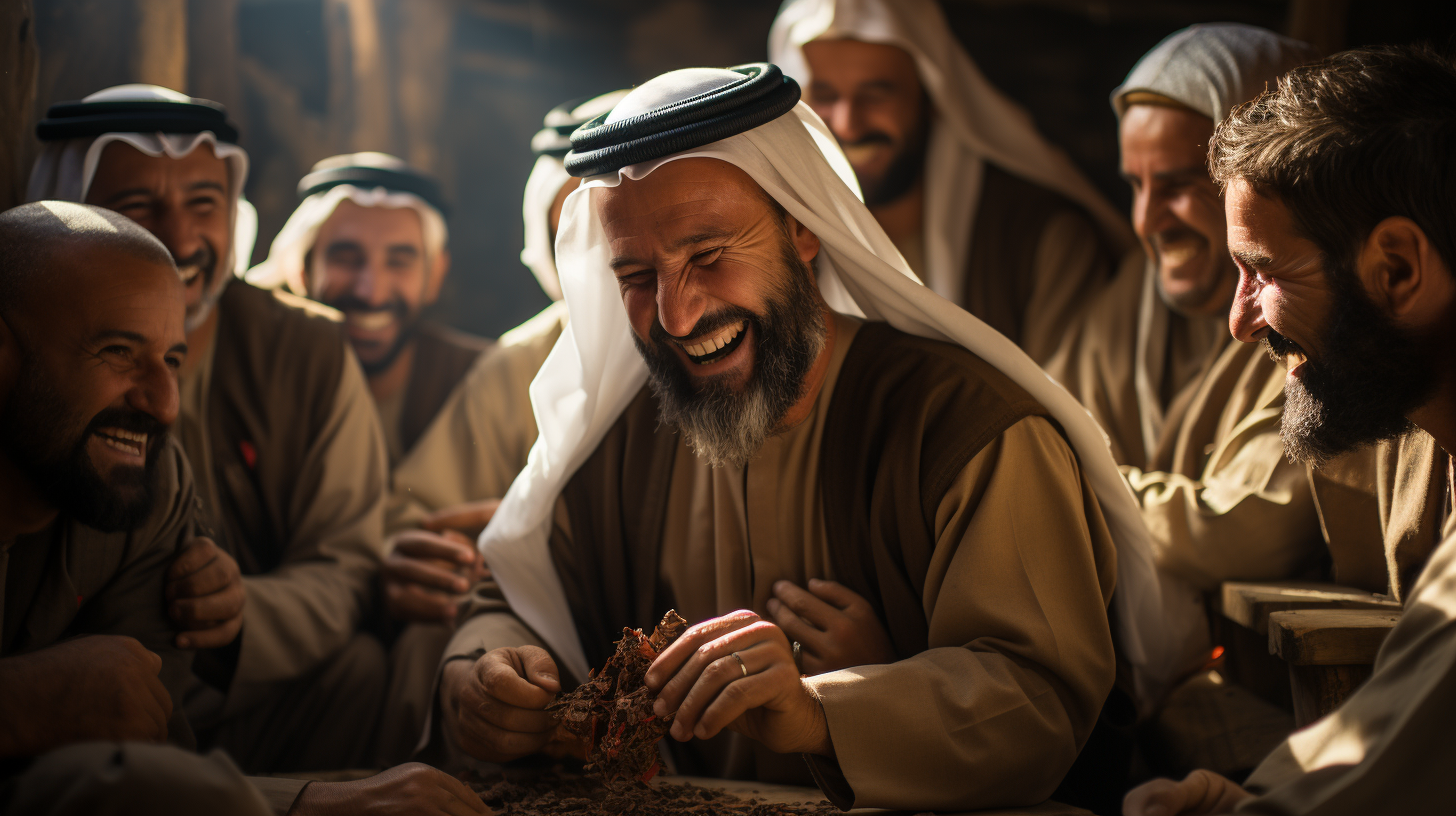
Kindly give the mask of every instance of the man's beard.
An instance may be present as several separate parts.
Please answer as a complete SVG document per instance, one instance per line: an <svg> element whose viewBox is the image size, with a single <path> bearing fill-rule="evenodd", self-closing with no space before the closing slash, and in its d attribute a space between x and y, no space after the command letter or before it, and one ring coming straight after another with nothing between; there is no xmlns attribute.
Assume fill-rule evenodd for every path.
<svg viewBox="0 0 1456 816"><path fill-rule="evenodd" d="M812 283L812 271L787 245L784 251L784 284L769 297L765 315L759 315L736 306L702 317L688 337L706 336L728 325L745 321L752 327L756 362L747 382L740 389L733 386L730 373L699 379L688 374L671 338L656 320L650 329L651 344L632 334L648 368L650 384L659 401L661 422L678 427L696 454L714 467L746 465L805 390L805 377L824 348L827 332L824 312Z"/></svg>
<svg viewBox="0 0 1456 816"><path fill-rule="evenodd" d="M1289 459L1319 466L1348 451L1407 433L1413 427L1407 416L1431 397L1437 380L1419 362L1422 344L1392 323L1358 287L1351 269L1328 273L1335 282L1331 318L1320 360L1307 358L1299 376L1286 378L1285 401L1281 421L1281 436ZM1265 347L1276 360L1284 361L1286 352L1305 350L1271 329L1264 339Z"/></svg>
<svg viewBox="0 0 1456 816"><path fill-rule="evenodd" d="M186 258L177 258L174 254L174 262L180 270L194 266L199 269L197 274L201 281L201 298L197 305L188 310L184 323L184 330L189 333L204 323L221 296L227 282L226 278L218 280L219 256L215 248L208 241L202 240L202 246L192 255Z"/></svg>
<svg viewBox="0 0 1456 816"><path fill-rule="evenodd" d="M366 377L375 377L389 370L409 343L413 339L419 324L420 314L412 313L408 304L401 298L397 297L392 301L381 306L373 306L351 295L344 295L325 304L347 315L351 313L371 313L388 312L393 314L400 328L395 340L382 356L371 361L366 361L356 353Z"/></svg>
<svg viewBox="0 0 1456 816"><path fill-rule="evenodd" d="M27 366L21 373L1 419L5 434L0 440L6 455L30 478L43 498L67 517L106 533L134 529L148 517L154 507L156 461L166 442L167 427L146 413L129 409L107 408L87 422L75 413L48 383L43 382L33 366ZM99 473L87 450L89 440L103 427L146 433L148 446L143 466L115 466L106 478Z"/></svg>
<svg viewBox="0 0 1456 816"><path fill-rule="evenodd" d="M930 129L930 104L927 100L924 107L925 112L914 131L907 134L906 140L883 173L876 179L859 178L866 207L879 207L899 200L913 188L924 172ZM889 135L879 131L871 131L846 147L878 144L893 146L893 141Z"/></svg>

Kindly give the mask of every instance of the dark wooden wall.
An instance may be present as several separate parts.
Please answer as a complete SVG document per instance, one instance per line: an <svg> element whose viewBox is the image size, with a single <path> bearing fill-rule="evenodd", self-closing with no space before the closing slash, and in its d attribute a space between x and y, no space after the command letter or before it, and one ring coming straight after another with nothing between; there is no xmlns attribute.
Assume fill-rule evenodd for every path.
<svg viewBox="0 0 1456 816"><path fill-rule="evenodd" d="M675 67L728 64L763 59L768 28L780 0L245 0L0 0L0 207L18 202L34 152L33 121L46 105L124 82L152 82L223 102L239 125L254 165L246 193L260 211L259 259L296 202L294 184L314 161L337 152L384 149L440 176L456 206L451 225L455 266L440 316L465 329L496 335L545 305L546 300L519 261L521 192L532 160L527 145L544 112L563 99L628 86ZM1117 176L1115 123L1105 98L1139 56L1174 29L1196 21L1236 20L1294 32L1334 49L1348 43L1449 36L1456 3L1423 3L1416 0L943 0L953 27L991 80L1029 108L1041 127L1116 201L1126 200Z"/></svg>

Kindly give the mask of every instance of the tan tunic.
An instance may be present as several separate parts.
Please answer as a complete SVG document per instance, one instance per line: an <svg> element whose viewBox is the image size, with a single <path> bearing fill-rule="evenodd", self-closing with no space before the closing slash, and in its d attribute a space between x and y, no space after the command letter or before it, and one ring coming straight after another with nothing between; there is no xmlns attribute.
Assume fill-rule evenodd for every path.
<svg viewBox="0 0 1456 816"><path fill-rule="evenodd" d="M99 803L78 793L92 785L110 792L96 796L103 801L132 790L134 803L144 794L159 812L194 812L200 803L215 803L220 794L230 801L261 806L256 788L280 815L287 812L306 781L282 779L244 779L224 754L197 756L189 753L195 744L180 701L190 684L193 653L173 647L175 632L163 602L166 572L180 547L195 535L194 516L197 506L191 470L179 445L173 440L158 459L157 506L149 518L130 532L107 533L61 518L44 530L0 543L0 659L33 652L82 635L109 634L131 636L162 658L160 678L174 701L168 741L182 748L94 743L49 752L15 782L19 801L30 795L36 805L52 806L67 797L91 804L60 812L99 812ZM188 781L206 777L209 783L190 790ZM36 812L17 802L9 803L20 812ZM240 805L238 812L256 812Z"/></svg>
<svg viewBox="0 0 1456 816"><path fill-rule="evenodd" d="M228 716L277 692L275 684L301 677L339 652L352 639L364 616L382 554L386 456L379 422L362 373L351 352L322 348L317 352L342 354L334 382L314 382L286 368L307 365L311 347L281 347L289 342L344 343L342 334L326 323L322 307L289 295L263 292L234 280L219 304L218 340L195 352L204 355L199 367L181 381L182 402L177 431L197 474L197 486L212 529L243 565L246 601L239 653L223 710L214 699L188 711L198 721ZM242 336L266 358L246 361L251 370L222 369L218 344ZM265 377L291 390L287 401L299 414L251 415L285 401L270 402L255 389L253 377ZM265 439L287 439L313 411L318 423L304 443L275 451ZM245 416L244 427L258 427L256 439L233 439L229 419ZM290 377L306 380L305 391L293 392ZM229 449L219 450L217 441L228 436ZM229 404L241 394L248 404Z"/></svg>
<svg viewBox="0 0 1456 816"><path fill-rule="evenodd" d="M1411 591L1401 618L1379 652L1372 677L1336 711L1290 737L1251 774L1245 786L1262 795L1239 806L1238 813L1349 815L1382 813L1429 814L1450 812L1452 799L1444 777L1456 755L1451 738L1451 724L1456 721L1456 625L1456 530L1449 530ZM1443 502L1450 517L1450 493Z"/></svg>
<svg viewBox="0 0 1456 816"><path fill-rule="evenodd" d="M387 510L387 527L391 531L413 526L432 511L466 502L501 497L523 467L537 431L527 389L562 331L567 318L565 303L557 303L502 337L488 352L482 354L407 456L394 468L392 493Z"/></svg>
<svg viewBox="0 0 1456 816"><path fill-rule="evenodd" d="M811 759L818 782L834 798L861 806L952 809L1036 803L1049 797L1089 733L1114 679L1112 641L1106 610L1115 576L1115 549L1070 447L1046 419L1031 416L1016 423L969 460L935 513L936 547L924 585L922 602L929 627L929 650L897 663L826 673L808 681L821 697L839 762ZM857 324L843 316L823 391L809 419L770 440L745 468L711 469L683 446L674 470L661 551L660 577L688 619L697 621L747 607L764 614L773 581L832 577L819 490L819 447L833 387ZM466 620L450 644L447 660L537 640L509 613L488 613ZM762 765L773 757L760 752L756 764L727 763L717 773L784 774ZM561 504L556 522L568 523Z"/></svg>
<svg viewBox="0 0 1456 816"><path fill-rule="evenodd" d="M430 321L424 321L417 327L410 377L389 419L385 420L386 408L381 404L381 418L389 448L391 465L399 463L433 421L478 358L493 344L489 341Z"/></svg>

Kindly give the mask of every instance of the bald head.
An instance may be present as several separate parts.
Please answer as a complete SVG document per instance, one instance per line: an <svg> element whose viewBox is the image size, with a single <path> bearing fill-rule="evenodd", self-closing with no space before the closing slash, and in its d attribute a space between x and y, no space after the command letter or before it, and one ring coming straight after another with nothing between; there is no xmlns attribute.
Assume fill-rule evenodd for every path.
<svg viewBox="0 0 1456 816"><path fill-rule="evenodd" d="M90 205L58 201L41 201L20 206L0 213L0 319L10 320L12 315L27 311L37 293L43 291L67 291L80 293L89 276L106 274L106 268L77 262L84 254L115 254L153 266L175 269L171 255L159 240L133 221L112 211Z"/></svg>

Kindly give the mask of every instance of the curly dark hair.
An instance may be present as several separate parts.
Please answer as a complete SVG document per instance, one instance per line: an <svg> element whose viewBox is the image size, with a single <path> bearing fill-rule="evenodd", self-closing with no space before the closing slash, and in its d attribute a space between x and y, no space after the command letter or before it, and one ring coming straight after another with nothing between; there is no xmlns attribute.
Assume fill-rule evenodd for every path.
<svg viewBox="0 0 1456 816"><path fill-rule="evenodd" d="M1258 194L1277 199L1288 209L1298 230L1324 253L1327 270L1354 270L1356 252L1375 226L1388 217L1403 216L1418 224L1446 264L1456 263L1456 63L1427 45L1370 47L1347 51L1287 72L1272 89L1234 110L1217 128L1209 148L1210 175L1223 187L1236 178L1247 180Z"/></svg>

